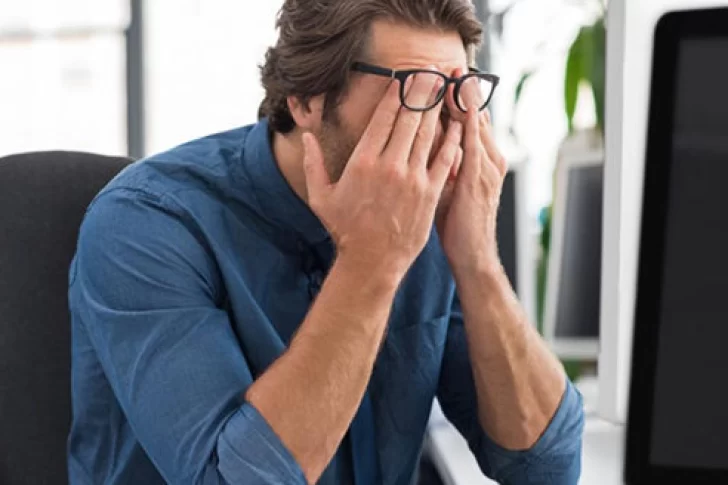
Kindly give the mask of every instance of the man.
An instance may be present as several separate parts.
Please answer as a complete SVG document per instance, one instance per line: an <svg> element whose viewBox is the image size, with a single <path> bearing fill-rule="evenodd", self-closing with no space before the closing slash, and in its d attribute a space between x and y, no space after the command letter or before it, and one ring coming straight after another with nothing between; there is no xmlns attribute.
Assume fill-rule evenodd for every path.
<svg viewBox="0 0 728 485"><path fill-rule="evenodd" d="M68 443L71 483L154 484L410 484L415 475L431 404L437 396L447 416L466 438L484 473L503 484L577 484L580 467L582 402L559 365L524 316L498 260L495 235L497 205L506 165L494 144L485 108L497 79L490 75L467 72L482 31L468 0L286 0L279 16L280 40L269 52L262 70L266 94L259 123L192 142L131 166L102 191L88 209L71 271L69 296L73 322L73 425Z"/></svg>

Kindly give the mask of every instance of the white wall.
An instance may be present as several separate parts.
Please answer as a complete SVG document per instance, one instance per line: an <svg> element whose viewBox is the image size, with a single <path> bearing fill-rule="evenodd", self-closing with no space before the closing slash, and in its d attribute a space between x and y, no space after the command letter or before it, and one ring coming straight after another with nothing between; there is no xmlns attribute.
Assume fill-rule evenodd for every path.
<svg viewBox="0 0 728 485"><path fill-rule="evenodd" d="M254 122L263 91L260 86L258 68L267 47L275 42L275 14L282 4L282 0L268 0L261 2L217 0L152 0L145 2L145 21L146 115L147 125L146 153L152 154L198 137Z"/></svg>

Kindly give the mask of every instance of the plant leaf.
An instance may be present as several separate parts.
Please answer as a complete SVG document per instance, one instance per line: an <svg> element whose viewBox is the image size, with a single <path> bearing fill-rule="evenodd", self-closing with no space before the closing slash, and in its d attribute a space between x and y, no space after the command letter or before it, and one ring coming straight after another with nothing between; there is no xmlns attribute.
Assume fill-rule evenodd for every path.
<svg viewBox="0 0 728 485"><path fill-rule="evenodd" d="M584 35L585 29L582 28L569 49L566 66L565 81L565 107L569 133L573 133L573 121L577 103L578 93L580 83L584 76L584 57L583 53L585 40Z"/></svg>
<svg viewBox="0 0 728 485"><path fill-rule="evenodd" d="M535 72L525 72L521 77L516 87L515 92L514 105L518 105L520 99L526 82L527 82L534 73Z"/></svg>

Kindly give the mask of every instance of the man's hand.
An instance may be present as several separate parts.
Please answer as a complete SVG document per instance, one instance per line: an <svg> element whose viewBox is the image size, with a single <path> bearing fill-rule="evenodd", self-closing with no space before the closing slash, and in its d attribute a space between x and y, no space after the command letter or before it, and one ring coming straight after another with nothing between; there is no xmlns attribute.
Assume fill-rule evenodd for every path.
<svg viewBox="0 0 728 485"><path fill-rule="evenodd" d="M317 297L288 349L247 391L246 398L263 416L301 467L308 483L316 483L336 452L362 400L381 344L399 282L429 237L438 200L452 165L459 155L462 129L455 125L431 167L427 167L440 109L422 114L400 108L397 83L392 83L338 183L332 184L326 172L321 148L312 134L304 134L305 168L309 204L331 233L337 247L338 255ZM439 86L415 79L409 96L428 97Z"/></svg>
<svg viewBox="0 0 728 485"><path fill-rule="evenodd" d="M444 250L455 273L471 268L490 268L500 266L496 240L496 221L502 185L507 169L505 160L496 148L487 111L477 112L482 102L479 91L475 86L463 85L460 95L469 111L464 117L454 103L451 92L448 97L451 113L457 113L455 119L462 118L465 125L464 145L464 155L456 170L456 176L449 181L438 209L437 226ZM462 75L461 71L454 75Z"/></svg>
<svg viewBox="0 0 728 485"><path fill-rule="evenodd" d="M506 163L495 146L487 112L478 113L477 109L482 103L478 90L463 85L461 95L469 111L465 117L464 156L448 186L438 209L438 230L455 279L463 313L473 377L478 397L478 415L481 426L490 438L502 447L513 450L529 450L543 434L555 413L564 394L565 378L561 364L550 351L526 316L500 263L496 240L496 219L503 180L507 170ZM458 120L463 113L454 106L451 90L448 100L451 114Z"/></svg>
<svg viewBox="0 0 728 485"><path fill-rule="evenodd" d="M461 155L462 124L452 122L447 137L438 154L428 168L428 160L433 144L442 104L424 113L411 111L400 107L397 82L393 82L377 109L365 133L353 153L339 182L332 185L324 167L323 153L315 137L310 133L304 134L305 166L309 205L331 233L337 247L338 257L355 261L358 266L373 272L379 271L388 272L395 279L402 278L428 240L436 208L449 173L454 163ZM442 86L422 78L416 78L409 88L413 102L425 101Z"/></svg>

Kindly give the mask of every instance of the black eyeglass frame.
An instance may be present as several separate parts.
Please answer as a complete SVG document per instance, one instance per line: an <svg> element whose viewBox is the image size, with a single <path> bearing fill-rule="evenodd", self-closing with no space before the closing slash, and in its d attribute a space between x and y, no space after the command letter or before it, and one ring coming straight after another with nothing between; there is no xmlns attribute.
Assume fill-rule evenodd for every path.
<svg viewBox="0 0 728 485"><path fill-rule="evenodd" d="M468 112L460 103L460 89L464 82L471 78L478 78L492 83L493 87L488 97L479 109L480 112L488 106L499 83L500 79L497 75L482 72L475 68L469 67L469 74L456 78L450 77L438 71L423 69L394 70L362 62L356 62L351 65L351 70L362 73L376 75L400 81L400 99L402 106L412 111L426 112L433 108L442 101L448 89L450 84L454 84L454 99L457 106L462 112ZM424 73L435 74L441 77L444 83L438 94L436 101L431 106L424 108L414 108L407 105L405 94L405 89L407 78L418 73Z"/></svg>

